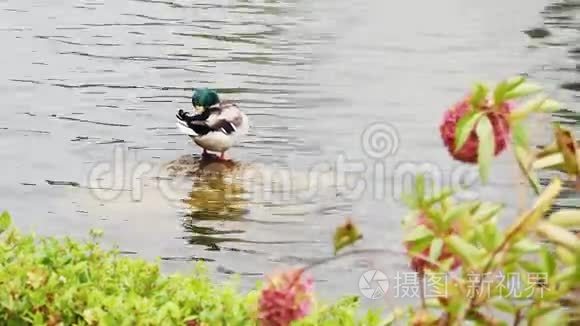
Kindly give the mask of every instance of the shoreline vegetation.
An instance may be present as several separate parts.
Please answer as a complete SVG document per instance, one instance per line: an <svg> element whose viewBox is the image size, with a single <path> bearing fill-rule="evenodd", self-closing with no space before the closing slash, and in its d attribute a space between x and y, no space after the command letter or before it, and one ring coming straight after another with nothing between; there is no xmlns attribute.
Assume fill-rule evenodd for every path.
<svg viewBox="0 0 580 326"><path fill-rule="evenodd" d="M90 240L83 242L66 238L59 240L52 237L37 237L31 234L22 234L11 225L9 213L4 212L0 221L0 291L0 320L2 325L200 325L257 325L259 321L259 304L260 291L254 290L242 295L233 281L222 285L213 285L202 262L198 264L191 274L162 275L158 264L135 258L122 257L116 250L103 250L98 243L99 231L92 231ZM357 297L345 297L333 304L326 305L309 301L308 315L294 325L380 325L380 315L377 311L360 315Z"/></svg>

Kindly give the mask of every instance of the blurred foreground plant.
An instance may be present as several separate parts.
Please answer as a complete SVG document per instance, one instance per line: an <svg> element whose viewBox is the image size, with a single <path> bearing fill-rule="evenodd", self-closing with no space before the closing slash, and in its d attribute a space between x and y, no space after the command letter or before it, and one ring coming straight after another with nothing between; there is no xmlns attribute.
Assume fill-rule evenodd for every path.
<svg viewBox="0 0 580 326"><path fill-rule="evenodd" d="M498 318L498 311L511 314L516 324L525 320L529 325L564 324L575 317L573 310L562 308L562 300L579 290L580 282L579 261L580 241L576 235L562 226L580 226L580 210L557 212L545 219L546 214L561 189L561 182L556 177L541 194L532 207L518 217L512 225L503 230L498 227L499 214L502 209L501 205L476 201L456 203L451 199L451 192L426 198L420 185L423 181L419 176L413 200L412 213L405 222L408 227L406 239L413 267L420 266L418 273L424 279L431 279L437 276L444 281L434 285L438 294L434 300L423 300L420 308L408 310L408 316L416 325L427 325L433 323L447 325L461 324L468 321L489 325L507 324ZM511 287L514 280L521 281L517 292ZM430 259L417 257L415 253L422 253ZM450 272L457 267L457 273Z"/></svg>
<svg viewBox="0 0 580 326"><path fill-rule="evenodd" d="M558 124L554 124L554 136L555 140L549 145L545 146L539 150L535 151L526 146L521 145L516 147L516 157L520 167L523 172L536 192L540 192L540 187L536 172L539 170L552 170L561 172L567 175L575 181L575 190L580 192L580 140L577 140L571 131L562 127Z"/></svg>
<svg viewBox="0 0 580 326"><path fill-rule="evenodd" d="M534 205L517 217L512 225L504 229L497 225L504 205L477 201L455 202L453 189L444 189L437 193L427 188L424 176L417 176L413 193L405 198L411 211L403 220L405 233L404 242L411 267L419 276L420 306L394 310L386 325L404 321L413 325L461 325L466 323L481 325L517 325L525 323L529 325L563 325L580 321L580 240L573 229L580 228L580 209L560 210L550 214L554 201L562 189L562 183L556 175L543 190L537 180L536 171L546 169L558 170L575 178L580 191L580 156L578 142L570 131L555 125L554 142L537 152L530 150L523 120L533 113L554 111L560 107L558 103L542 95L517 107L514 99L540 92L540 88L526 82L522 76L500 82L490 94L486 85L477 83L472 93L445 113L440 129L443 140L453 158L466 163L479 163L481 180L487 181L491 159L506 148L511 138L518 163L538 195ZM334 242L337 252L363 235L346 242ZM430 297L426 297L426 283L431 286ZM344 225L336 233L344 233Z"/></svg>

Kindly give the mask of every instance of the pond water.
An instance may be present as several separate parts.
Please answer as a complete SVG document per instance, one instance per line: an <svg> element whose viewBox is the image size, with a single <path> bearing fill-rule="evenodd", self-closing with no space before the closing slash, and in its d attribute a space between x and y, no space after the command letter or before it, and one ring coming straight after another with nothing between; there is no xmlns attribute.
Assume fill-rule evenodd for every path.
<svg viewBox="0 0 580 326"><path fill-rule="evenodd" d="M474 168L452 162L441 144L437 129L444 109L464 95L474 80L496 80L526 72L532 80L542 83L553 97L567 104L567 110L558 118L578 127L580 3L549 4L547 0L477 2L460 0L387 2L357 0L348 2L283 0L277 1L221 0L208 2L177 0L83 1L0 0L0 37L2 41L0 91L4 106L0 111L0 207L10 211L19 227L45 235L86 237L91 228L103 229L105 245L118 245L123 254L153 259L160 257L164 272L188 272L196 261L206 261L215 278L222 281L239 272L243 289L251 288L264 274L286 266L306 264L333 254L331 237L335 228L350 216L365 234L357 248L386 248L401 252L401 219L407 210L400 199L413 171L425 169L437 176L439 184L472 184L474 188L463 196L506 202L506 221L516 212L520 179L509 151L494 162L490 185L478 185ZM228 153L235 163L204 165L199 159L200 150L175 129L175 111L189 107L192 87L215 87L223 98L237 101L252 121L252 130L241 144ZM376 267L392 277L409 272L404 255L389 254L340 260L313 270L322 297L357 294L360 274ZM536 137L547 131L550 117L543 117L529 127ZM545 25L552 35L533 40L523 31ZM403 299L389 294L389 306Z"/></svg>

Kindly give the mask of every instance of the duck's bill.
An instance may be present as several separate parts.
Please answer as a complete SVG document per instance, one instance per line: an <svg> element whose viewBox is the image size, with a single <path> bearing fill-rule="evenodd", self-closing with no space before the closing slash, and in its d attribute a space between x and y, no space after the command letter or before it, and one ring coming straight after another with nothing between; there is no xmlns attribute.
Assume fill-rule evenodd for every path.
<svg viewBox="0 0 580 326"><path fill-rule="evenodd" d="M195 112L198 114L199 114L203 113L204 109L204 107L200 106L195 106L193 107Z"/></svg>

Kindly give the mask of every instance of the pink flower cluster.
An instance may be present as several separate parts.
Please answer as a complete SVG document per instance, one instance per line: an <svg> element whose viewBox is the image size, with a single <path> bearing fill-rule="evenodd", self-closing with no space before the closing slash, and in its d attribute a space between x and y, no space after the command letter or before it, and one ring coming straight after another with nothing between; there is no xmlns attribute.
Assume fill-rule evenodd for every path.
<svg viewBox="0 0 580 326"><path fill-rule="evenodd" d="M306 316L310 311L313 301L313 297L312 293L313 287L313 280L311 276L305 274L304 269L294 269L271 277L261 292L261 296L259 300L258 319L261 326L287 326L292 322Z"/></svg>
<svg viewBox="0 0 580 326"><path fill-rule="evenodd" d="M464 145L457 152L455 146L455 135L457 124L462 117L470 111L469 97L457 103L445 112L440 128L441 137L451 156L457 160L468 163L476 163L478 160L478 152L479 140L474 129L471 133ZM499 108L491 110L489 102L476 110L486 111L486 116L490 119L493 129L495 145L495 156L499 155L506 147L509 141L510 127L507 118L514 105L510 102L503 102Z"/></svg>

